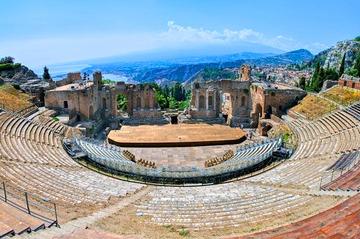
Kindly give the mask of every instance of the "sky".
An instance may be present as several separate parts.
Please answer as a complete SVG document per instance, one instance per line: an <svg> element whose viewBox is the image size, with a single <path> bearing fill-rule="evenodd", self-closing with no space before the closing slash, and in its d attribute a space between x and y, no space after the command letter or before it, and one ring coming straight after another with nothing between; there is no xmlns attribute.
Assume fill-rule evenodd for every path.
<svg viewBox="0 0 360 239"><path fill-rule="evenodd" d="M333 45L338 41L354 38L360 34L360 21L358 15L360 4L359 0L249 0L94 0L0 0L0 56L12 55L17 61L30 66L38 66L97 58L110 56L140 54L144 52L194 49L204 47L210 51L214 47L221 47L225 49L234 49L230 46L240 46L238 50L247 50L246 46L250 44L258 46L259 51L287 51L304 48L316 53Z"/></svg>

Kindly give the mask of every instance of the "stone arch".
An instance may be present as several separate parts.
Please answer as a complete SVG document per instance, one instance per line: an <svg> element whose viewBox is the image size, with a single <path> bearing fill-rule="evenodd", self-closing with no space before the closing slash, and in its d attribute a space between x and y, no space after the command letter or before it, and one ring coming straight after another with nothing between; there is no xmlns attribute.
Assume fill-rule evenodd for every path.
<svg viewBox="0 0 360 239"><path fill-rule="evenodd" d="M199 97L199 109L202 110L200 109L205 109L205 102L206 104L205 100L205 96L201 95Z"/></svg>

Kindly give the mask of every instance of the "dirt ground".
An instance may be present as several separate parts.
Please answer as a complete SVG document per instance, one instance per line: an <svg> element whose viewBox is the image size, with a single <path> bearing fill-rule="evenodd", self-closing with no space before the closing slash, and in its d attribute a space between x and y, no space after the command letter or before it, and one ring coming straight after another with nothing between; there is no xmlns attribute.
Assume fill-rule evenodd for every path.
<svg viewBox="0 0 360 239"><path fill-rule="evenodd" d="M212 238L217 238L227 236L241 235L278 227L287 224L304 219L332 207L344 199L343 198L328 196L314 196L310 202L283 215L276 215L276 217L268 218L260 223L254 224L245 223L237 227L227 228L217 228L210 230L195 230L184 228L180 226L169 225L163 226L151 223L151 218L147 216L136 216L136 207L132 205L102 220L101 220L90 226L90 229L104 231L124 236L133 236L136 238L150 239L171 238L195 238L199 239Z"/></svg>

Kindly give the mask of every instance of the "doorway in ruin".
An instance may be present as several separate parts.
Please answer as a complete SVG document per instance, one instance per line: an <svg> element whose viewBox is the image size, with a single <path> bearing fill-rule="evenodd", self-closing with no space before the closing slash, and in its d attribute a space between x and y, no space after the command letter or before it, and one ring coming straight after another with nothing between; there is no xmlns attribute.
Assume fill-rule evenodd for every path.
<svg viewBox="0 0 360 239"><path fill-rule="evenodd" d="M141 109L141 99L142 98L138 97L136 99L136 109L139 110Z"/></svg>
<svg viewBox="0 0 360 239"><path fill-rule="evenodd" d="M230 93L224 93L221 95L221 99L222 103L221 108L222 114L228 116L230 113L232 103L231 101L231 97Z"/></svg>
<svg viewBox="0 0 360 239"><path fill-rule="evenodd" d="M259 124L259 120L262 118L263 114L262 112L263 112L262 106L260 104L256 104L254 116L252 117L254 117L253 121L254 119L253 123L255 127Z"/></svg>
<svg viewBox="0 0 360 239"><path fill-rule="evenodd" d="M205 103L206 103L205 100L205 96L201 95L200 94L199 101L199 108L200 110L204 110L206 108Z"/></svg>
<svg viewBox="0 0 360 239"><path fill-rule="evenodd" d="M178 124L178 115L171 115L170 118L171 124Z"/></svg>

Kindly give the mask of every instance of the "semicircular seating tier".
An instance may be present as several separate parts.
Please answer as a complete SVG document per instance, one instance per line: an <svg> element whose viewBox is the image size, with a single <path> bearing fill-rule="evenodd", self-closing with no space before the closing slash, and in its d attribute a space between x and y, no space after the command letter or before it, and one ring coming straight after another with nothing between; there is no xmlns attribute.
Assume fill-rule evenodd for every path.
<svg viewBox="0 0 360 239"><path fill-rule="evenodd" d="M339 239L342 235L354 238L360 234L359 186L359 179L360 119L359 103L344 110L339 110L313 121L295 120L288 124L298 137L298 147L290 159L286 160L278 166L255 176L240 181L222 184L197 187L175 187L151 186L147 195L134 203L137 216L147 215L141 219L154 224L182 226L199 230L230 228L232 232L249 233L260 230L281 226L290 222L294 223L278 228L274 231L266 231L262 234L249 235L253 238L301 238L301 232L307 238L333 236ZM85 203L83 204L105 201L112 196L124 196L143 187L143 185L118 180L104 176L83 167L75 162L62 147L62 136L43 125L6 113L0 113L0 179L18 188L49 199L70 204ZM105 152L100 148L103 157L120 157L121 153L114 148ZM96 143L84 140L92 146L101 147ZM356 195L345 201L343 195Z"/></svg>

